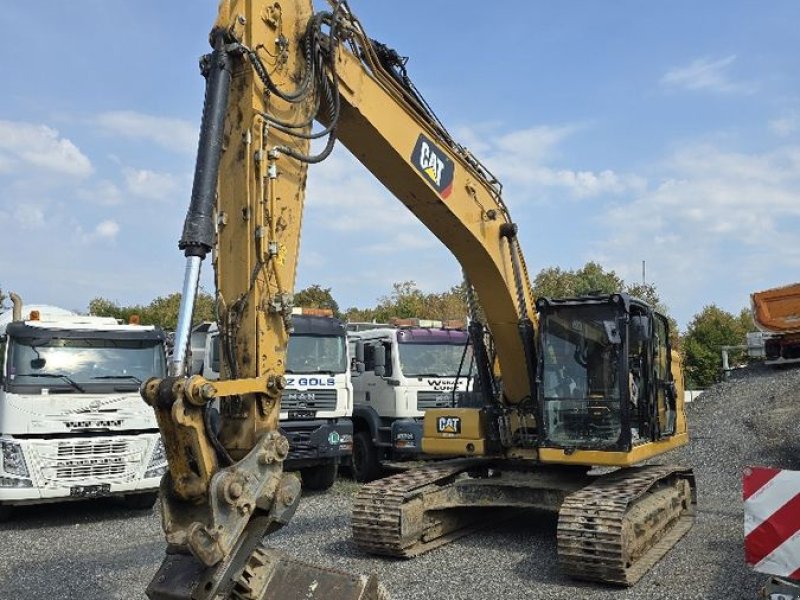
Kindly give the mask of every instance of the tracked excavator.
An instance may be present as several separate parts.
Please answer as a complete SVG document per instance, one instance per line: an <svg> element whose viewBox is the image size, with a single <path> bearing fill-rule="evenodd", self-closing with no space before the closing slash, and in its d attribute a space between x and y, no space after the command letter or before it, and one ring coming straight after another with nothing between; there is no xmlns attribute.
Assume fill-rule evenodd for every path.
<svg viewBox="0 0 800 600"><path fill-rule="evenodd" d="M170 465L160 487L167 556L146 591L151 600L303 598L372 600L386 596L375 577L352 576L302 563L262 546L262 539L290 521L300 497L299 480L281 468L289 446L277 429L308 165L325 160L338 140L452 251L464 270L471 313L470 336L477 367L477 393L463 406L427 411L422 445L428 454L456 458L375 482L358 493L353 514L355 543L373 553L412 557L474 529L478 516L531 507L559 509L558 552L566 573L583 578L630 585L691 526L694 491L692 472L676 466L631 466L687 443L678 358L670 347L666 320L645 304L621 294L564 300L534 299L515 224L502 198L502 187L486 166L454 140L410 80L401 55L369 37L344 0L329 1L329 10L314 12L311 0L223 0L210 36L212 52L201 60L206 92L192 195L180 243L186 263L175 345L167 377L144 382L141 396L154 408ZM185 377L190 328L202 261L212 254L221 345L221 378ZM317 154L311 151L314 139L326 140ZM219 419L210 405L219 399Z"/></svg>

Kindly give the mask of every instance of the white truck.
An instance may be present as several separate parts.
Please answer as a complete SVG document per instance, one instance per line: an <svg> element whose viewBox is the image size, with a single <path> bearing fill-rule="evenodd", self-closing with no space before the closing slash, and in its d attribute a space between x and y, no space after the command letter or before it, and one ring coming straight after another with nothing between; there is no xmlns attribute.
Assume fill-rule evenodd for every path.
<svg viewBox="0 0 800 600"><path fill-rule="evenodd" d="M281 397L280 430L290 443L290 451L284 469L300 471L304 488L311 490L327 490L334 483L340 462L349 458L352 451L353 427L350 417L353 409L353 397L345 325L325 309L295 308L292 320L294 331L290 334L286 362L287 385ZM193 329L190 343L192 355L191 361L193 373L201 373L208 379L219 378L219 339L216 323L203 323Z"/></svg>
<svg viewBox="0 0 800 600"><path fill-rule="evenodd" d="M139 394L139 384L151 376L165 377L164 333L153 326L121 325L114 318L85 316L51 306L25 306L23 311L21 300L13 295L14 310L0 314L0 519L9 517L15 505L117 495L129 508L146 509L154 506L161 477L166 470L166 457L153 410L144 403Z"/></svg>
<svg viewBox="0 0 800 600"><path fill-rule="evenodd" d="M354 358L352 371L354 396L353 419L354 428L352 469L355 479L364 482L380 477L383 463L423 458L421 446L424 412L430 408L443 408L461 405L471 386L469 367L473 359L466 330L444 328L440 322L413 320L416 326L384 327L369 328L363 324L349 324L348 338Z"/></svg>

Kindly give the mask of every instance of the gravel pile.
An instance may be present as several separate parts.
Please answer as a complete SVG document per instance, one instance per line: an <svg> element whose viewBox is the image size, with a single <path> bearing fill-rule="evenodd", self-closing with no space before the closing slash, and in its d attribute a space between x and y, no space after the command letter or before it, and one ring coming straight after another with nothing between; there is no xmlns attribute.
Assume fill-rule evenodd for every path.
<svg viewBox="0 0 800 600"><path fill-rule="evenodd" d="M558 572L555 540L556 516L532 512L496 528L478 532L413 560L391 560L364 555L352 544L349 529L350 506L357 487L352 481L340 480L330 493L307 495L291 524L270 539L270 544L306 561L360 573L377 572L394 600L471 600L476 598L607 599L754 599L763 579L744 566L740 482L742 468L753 463L800 469L796 444L800 411L800 370L777 371L753 368L735 373L731 381L713 387L687 408L693 442L663 460L694 466L700 492L697 525L636 587L627 590L572 582ZM162 559L163 546L158 515L125 511L109 501L22 509L12 523L0 525L0 598L32 599L37 598L127 599L143 597L142 591Z"/></svg>

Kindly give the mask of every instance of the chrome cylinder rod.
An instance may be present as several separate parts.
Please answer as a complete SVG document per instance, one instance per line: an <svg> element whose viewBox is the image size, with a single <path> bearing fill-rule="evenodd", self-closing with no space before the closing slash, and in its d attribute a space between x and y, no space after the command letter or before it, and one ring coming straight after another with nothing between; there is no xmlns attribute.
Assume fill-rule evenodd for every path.
<svg viewBox="0 0 800 600"><path fill-rule="evenodd" d="M186 375L186 359L190 338L193 312L198 290L202 260L201 256L187 256L184 280L178 317L173 353L169 363L169 375L175 377Z"/></svg>

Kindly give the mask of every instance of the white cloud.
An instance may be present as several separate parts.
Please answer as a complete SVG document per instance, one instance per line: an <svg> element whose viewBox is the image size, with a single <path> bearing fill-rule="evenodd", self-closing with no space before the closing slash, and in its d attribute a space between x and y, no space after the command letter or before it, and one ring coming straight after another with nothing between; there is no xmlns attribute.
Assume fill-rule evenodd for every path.
<svg viewBox="0 0 800 600"><path fill-rule="evenodd" d="M89 244L100 241L105 242L111 242L115 240L120 230L119 224L115 220L108 219L97 223L90 232L86 232L81 224L75 224L74 229L75 236L82 244Z"/></svg>
<svg viewBox="0 0 800 600"><path fill-rule="evenodd" d="M800 131L800 112L793 111L784 115L769 122L769 129L776 135L780 137L787 137Z"/></svg>
<svg viewBox="0 0 800 600"><path fill-rule="evenodd" d="M56 173L79 177L85 177L91 174L93 170L90 160L68 139L60 136L58 131L46 126L29 123L0 120L0 171L11 171L14 167L14 163L44 171L51 171Z"/></svg>
<svg viewBox="0 0 800 600"><path fill-rule="evenodd" d="M45 214L42 208L28 203L23 203L16 206L13 213L13 217L16 223L24 229L38 229L43 227L45 223Z"/></svg>
<svg viewBox="0 0 800 600"><path fill-rule="evenodd" d="M114 239L120 230L120 226L114 220L104 220L95 227L95 233L99 238Z"/></svg>
<svg viewBox="0 0 800 600"><path fill-rule="evenodd" d="M377 254L388 254L428 249L435 246L437 242L431 233L425 232L421 235L413 233L404 232L400 232L378 242L359 247L359 251Z"/></svg>
<svg viewBox="0 0 800 600"><path fill-rule="evenodd" d="M706 143L682 146L660 166L667 176L660 185L606 211L603 216L604 230L610 238L597 242L595 250L599 259L627 279L636 280L641 259L647 259L649 273L659 273L656 283L668 305L672 306L683 322L705 304L715 302L730 303L722 308L737 311L747 304L748 293L765 286L786 283L779 278L790 280L800 264L800 251L796 231L800 218L800 147L788 146L763 154L734 152Z"/></svg>
<svg viewBox="0 0 800 600"><path fill-rule="evenodd" d="M479 129L470 131L463 128L460 132L468 140L477 141L481 149L482 160L504 184L516 186L516 196L533 195L523 193L536 188L560 188L575 198L587 198L607 194L620 194L630 191L640 191L646 187L646 180L638 175L621 174L609 169L596 172L589 170L575 170L557 167L553 164L560 159L561 152L558 146L585 128L576 124L557 126L538 126L522 129L504 134Z"/></svg>
<svg viewBox="0 0 800 600"><path fill-rule="evenodd" d="M110 206L119 205L123 199L122 193L118 186L112 182L104 179L97 182L91 186L82 188L77 191L77 196L81 199L96 205L105 206Z"/></svg>
<svg viewBox="0 0 800 600"><path fill-rule="evenodd" d="M375 239L386 233L416 227L423 228L400 201L395 199L360 163L342 148L338 150L321 164L311 166L307 190L307 208L310 217L324 222L327 229L339 232L375 232L368 238Z"/></svg>
<svg viewBox="0 0 800 600"><path fill-rule="evenodd" d="M151 200L164 201L181 199L184 194L184 181L176 175L144 169L137 169L127 168L123 170L127 191L136 196Z"/></svg>
<svg viewBox="0 0 800 600"><path fill-rule="evenodd" d="M691 90L705 90L723 93L737 93L750 94L756 92L756 85L750 82L732 81L729 75L729 69L736 59L734 54L718 60L713 60L709 58L699 58L692 61L689 65L681 67L674 67L661 77L660 83L664 86L671 88L679 88Z"/></svg>
<svg viewBox="0 0 800 600"><path fill-rule="evenodd" d="M198 137L198 129L194 123L180 119L149 115L133 111L111 111L100 114L95 121L105 132L129 138L150 141L170 151L180 153L193 153L197 151Z"/></svg>

